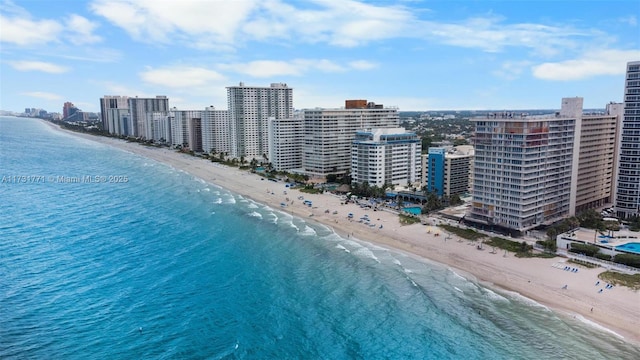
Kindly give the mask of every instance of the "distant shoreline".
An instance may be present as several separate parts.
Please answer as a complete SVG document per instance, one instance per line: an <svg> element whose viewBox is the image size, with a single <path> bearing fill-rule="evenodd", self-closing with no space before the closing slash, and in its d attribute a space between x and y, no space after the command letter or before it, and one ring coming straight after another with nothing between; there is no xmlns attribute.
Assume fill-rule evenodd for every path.
<svg viewBox="0 0 640 360"><path fill-rule="evenodd" d="M282 182L263 181L261 177L236 168L229 167L168 149L143 146L120 139L75 132L65 129L45 120L46 124L57 130L114 147L161 162L186 172L201 179L256 201L307 220L331 227L339 235L390 249L419 258L449 266L489 287L505 292L514 292L555 310L559 314L580 320L587 325L623 336L625 341L640 347L640 292L619 286L600 294L594 284L599 280L597 275L606 269L590 269L571 264L581 270L576 273L563 271L554 266L567 259L515 258L512 253L504 257L502 252L492 253L488 250L480 251L470 242L452 235L449 239L434 234L444 232L439 228L417 224L400 226L397 215L386 211L364 210L354 204L342 204L340 198L326 194L306 194L294 189L285 188ZM368 226L357 221L364 213L368 215L375 227ZM298 196L313 201L313 207L304 206ZM354 213L354 220L348 220L346 214Z"/></svg>

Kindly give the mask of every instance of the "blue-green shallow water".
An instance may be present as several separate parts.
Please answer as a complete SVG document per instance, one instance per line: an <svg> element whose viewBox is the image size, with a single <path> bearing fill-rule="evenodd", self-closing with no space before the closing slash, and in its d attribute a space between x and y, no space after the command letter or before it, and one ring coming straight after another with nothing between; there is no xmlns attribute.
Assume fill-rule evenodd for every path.
<svg viewBox="0 0 640 360"><path fill-rule="evenodd" d="M578 320L559 316L540 305L513 294L497 293L461 277L446 267L424 262L387 250L341 238L328 229L253 202L157 162L54 130L39 120L0 117L0 176L127 176L128 183L0 183L0 359L204 359L639 359L640 349Z"/></svg>

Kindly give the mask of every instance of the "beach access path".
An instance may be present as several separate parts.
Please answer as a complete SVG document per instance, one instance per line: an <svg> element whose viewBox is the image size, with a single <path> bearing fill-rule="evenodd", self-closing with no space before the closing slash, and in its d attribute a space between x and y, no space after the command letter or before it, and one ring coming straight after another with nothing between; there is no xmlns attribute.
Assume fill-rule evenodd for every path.
<svg viewBox="0 0 640 360"><path fill-rule="evenodd" d="M201 179L293 215L330 226L340 235L356 240L367 242L412 256L437 262L450 267L460 274L477 281L500 292L508 291L515 292L548 307L561 316L569 316L609 330L612 336L622 337L629 342L640 344L640 292L620 286L598 292L607 285L598 279L598 274L606 270L601 268L587 268L574 264L563 264L566 259L558 257L550 259L536 258L518 258L499 249L495 252L486 245L479 251L476 244L445 232L437 226L417 224L401 225L397 214L385 211L366 210L353 203L345 204L341 198L331 194L308 194L286 187L283 182L264 181L259 175L165 148L150 147L119 139L72 132L60 128L56 125L47 123L56 129L152 159L185 171ZM366 214L374 227L358 221ZM312 208L304 204L300 197L313 202ZM564 266L579 268L577 272L563 270ZM353 213L353 219L347 218L349 213Z"/></svg>

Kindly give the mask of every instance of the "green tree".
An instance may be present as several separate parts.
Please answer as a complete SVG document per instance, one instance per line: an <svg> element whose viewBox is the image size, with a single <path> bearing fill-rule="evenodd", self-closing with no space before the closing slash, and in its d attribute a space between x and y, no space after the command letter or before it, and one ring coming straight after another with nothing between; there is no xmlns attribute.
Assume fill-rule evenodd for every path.
<svg viewBox="0 0 640 360"><path fill-rule="evenodd" d="M614 256L614 262L634 267L639 268L640 268L640 255L628 254L618 254Z"/></svg>
<svg viewBox="0 0 640 360"><path fill-rule="evenodd" d="M595 254L599 252L599 248L597 246L585 244L577 243L572 243L570 248L569 251L571 252L593 257Z"/></svg>
<svg viewBox="0 0 640 360"><path fill-rule="evenodd" d="M633 231L640 231L640 216L636 215L628 219L628 225L630 230Z"/></svg>
<svg viewBox="0 0 640 360"><path fill-rule="evenodd" d="M449 202L451 206L455 206L463 204L463 202L459 195L458 194L454 194L449 198Z"/></svg>
<svg viewBox="0 0 640 360"><path fill-rule="evenodd" d="M580 226L587 228L595 229L601 231L605 231L606 228L601 218L601 215L593 209L589 209L584 211L577 215L577 218L579 221Z"/></svg>
<svg viewBox="0 0 640 360"><path fill-rule="evenodd" d="M443 208L442 202L441 200L435 191L431 191L433 192L428 192L427 197L426 202L423 206L422 211L423 214L429 213L433 211L438 210Z"/></svg>

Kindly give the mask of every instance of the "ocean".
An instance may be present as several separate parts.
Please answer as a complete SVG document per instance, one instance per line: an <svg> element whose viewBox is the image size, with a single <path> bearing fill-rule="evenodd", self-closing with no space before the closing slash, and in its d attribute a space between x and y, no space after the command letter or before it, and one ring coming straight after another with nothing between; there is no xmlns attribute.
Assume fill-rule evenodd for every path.
<svg viewBox="0 0 640 360"><path fill-rule="evenodd" d="M517 359L639 359L640 350L612 333L580 319L560 315L539 304L516 294L490 289L461 276L449 267L339 236L330 229L255 202L166 165L130 153L52 129L41 120L1 116L0 121L0 345L0 359Z"/></svg>

